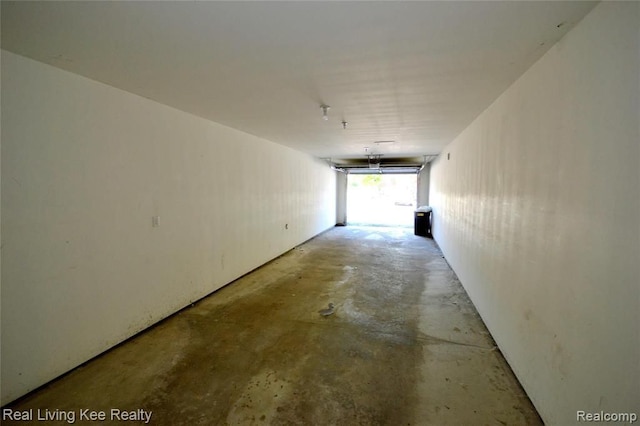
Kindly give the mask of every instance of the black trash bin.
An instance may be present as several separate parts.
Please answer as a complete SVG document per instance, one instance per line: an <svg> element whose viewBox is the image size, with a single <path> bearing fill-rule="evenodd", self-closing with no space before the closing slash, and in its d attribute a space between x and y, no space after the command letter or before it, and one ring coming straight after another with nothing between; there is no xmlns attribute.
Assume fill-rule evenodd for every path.
<svg viewBox="0 0 640 426"><path fill-rule="evenodd" d="M425 206L421 206L415 210L414 223L414 234L420 236L431 237L431 214L432 210L431 207Z"/></svg>

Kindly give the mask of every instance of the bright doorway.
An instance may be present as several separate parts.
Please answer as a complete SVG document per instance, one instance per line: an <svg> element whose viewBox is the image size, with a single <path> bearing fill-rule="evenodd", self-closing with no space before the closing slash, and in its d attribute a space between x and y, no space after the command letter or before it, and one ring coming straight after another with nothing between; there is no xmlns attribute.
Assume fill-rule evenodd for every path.
<svg viewBox="0 0 640 426"><path fill-rule="evenodd" d="M352 225L367 225L412 227L414 220L414 211L416 207L417 193L417 174L348 174L347 179L347 224Z"/></svg>

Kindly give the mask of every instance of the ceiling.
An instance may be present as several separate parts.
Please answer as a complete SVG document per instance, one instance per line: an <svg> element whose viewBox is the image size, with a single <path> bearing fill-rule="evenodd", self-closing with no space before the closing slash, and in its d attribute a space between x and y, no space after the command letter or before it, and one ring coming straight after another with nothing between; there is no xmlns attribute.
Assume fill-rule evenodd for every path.
<svg viewBox="0 0 640 426"><path fill-rule="evenodd" d="M438 153L596 4L578 1L364 2L158 2L152 1L130 2L17 2L1 1L2 48L93 79L298 150L339 163L379 154L383 159L417 158ZM322 105L329 105L328 120L322 120Z"/></svg>

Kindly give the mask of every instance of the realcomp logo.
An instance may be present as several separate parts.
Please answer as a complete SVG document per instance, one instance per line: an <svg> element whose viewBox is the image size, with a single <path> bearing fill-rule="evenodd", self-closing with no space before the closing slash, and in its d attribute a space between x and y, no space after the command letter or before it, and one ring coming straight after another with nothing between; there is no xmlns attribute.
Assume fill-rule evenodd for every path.
<svg viewBox="0 0 640 426"><path fill-rule="evenodd" d="M601 411L599 412L593 412L577 411L577 422L610 422L627 423L632 424L636 422L638 418L637 413L614 413Z"/></svg>

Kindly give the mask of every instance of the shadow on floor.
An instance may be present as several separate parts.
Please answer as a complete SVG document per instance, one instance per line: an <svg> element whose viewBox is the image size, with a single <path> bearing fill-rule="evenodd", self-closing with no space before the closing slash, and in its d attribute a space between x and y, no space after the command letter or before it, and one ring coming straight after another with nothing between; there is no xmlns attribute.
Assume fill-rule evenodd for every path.
<svg viewBox="0 0 640 426"><path fill-rule="evenodd" d="M340 226L313 239L68 374L7 407L13 410L33 410L34 422L38 413L74 414L76 424L93 424L81 417L83 408L105 413L107 423L119 423L124 413L155 425L248 425L252 424L355 425L441 425L477 424L532 425L542 424L460 284L433 240L413 235L413 228ZM334 303L334 313L323 317L319 311ZM5 419L2 424L26 424Z"/></svg>

